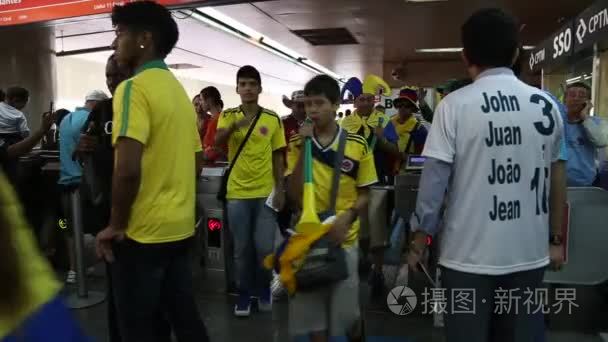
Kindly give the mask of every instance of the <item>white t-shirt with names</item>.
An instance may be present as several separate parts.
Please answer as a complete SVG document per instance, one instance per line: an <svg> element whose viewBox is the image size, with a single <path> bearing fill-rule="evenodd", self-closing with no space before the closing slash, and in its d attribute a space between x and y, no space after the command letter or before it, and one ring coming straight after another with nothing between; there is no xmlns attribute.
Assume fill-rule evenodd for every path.
<svg viewBox="0 0 608 342"><path fill-rule="evenodd" d="M458 271L477 274L498 275L530 270L546 266L549 262L548 246L549 232L549 200L551 164L558 160L563 124L557 105L542 90L531 87L518 80L509 69L490 69L480 75L474 83L447 96L438 106L423 155L453 164L440 245L440 265Z"/></svg>

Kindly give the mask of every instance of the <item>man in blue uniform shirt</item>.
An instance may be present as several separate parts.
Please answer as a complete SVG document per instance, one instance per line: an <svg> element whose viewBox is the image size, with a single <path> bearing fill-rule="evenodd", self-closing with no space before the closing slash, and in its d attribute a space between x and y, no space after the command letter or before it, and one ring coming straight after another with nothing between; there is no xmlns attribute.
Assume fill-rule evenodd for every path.
<svg viewBox="0 0 608 342"><path fill-rule="evenodd" d="M590 116L591 105L590 101L591 97L591 90L589 86L581 82L569 84L566 91L565 100L566 113L562 113L564 122L565 136L569 159L567 165L567 182L568 186L586 186L599 185L597 161L599 149L608 146L608 127L604 121L597 117Z"/></svg>
<svg viewBox="0 0 608 342"><path fill-rule="evenodd" d="M90 112L98 102L106 100L108 97L101 91L96 90L89 93L86 97L84 107L77 108L75 111L67 115L62 121L59 128L60 168L60 178L58 183L62 188L62 205L65 216L69 216L69 194L74 190L79 187L82 175L82 168L74 155L80 137L81 131L88 117ZM70 235L66 240L68 250L70 266L66 280L67 283L76 283L74 244Z"/></svg>

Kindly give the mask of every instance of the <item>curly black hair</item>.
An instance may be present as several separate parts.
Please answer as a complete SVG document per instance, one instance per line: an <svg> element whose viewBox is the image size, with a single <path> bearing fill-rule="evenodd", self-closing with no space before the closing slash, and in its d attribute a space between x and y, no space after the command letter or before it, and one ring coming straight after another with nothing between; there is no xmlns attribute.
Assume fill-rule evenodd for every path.
<svg viewBox="0 0 608 342"><path fill-rule="evenodd" d="M121 6L114 7L112 14L112 22L114 26L119 25L123 25L129 30L137 32L146 31L151 32L155 44L156 52L161 58L165 58L172 50L175 46L179 37L179 32L178 27L169 10L163 6L152 1L137 1Z"/></svg>

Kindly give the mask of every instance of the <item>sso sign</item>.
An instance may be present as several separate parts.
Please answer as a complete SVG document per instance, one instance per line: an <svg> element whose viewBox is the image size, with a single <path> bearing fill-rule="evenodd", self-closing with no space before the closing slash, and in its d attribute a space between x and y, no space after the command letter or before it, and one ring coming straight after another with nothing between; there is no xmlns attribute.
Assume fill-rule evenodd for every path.
<svg viewBox="0 0 608 342"><path fill-rule="evenodd" d="M561 56L568 55L572 50L572 29L569 27L563 31L558 33L553 39L553 53L552 57L554 60L560 58Z"/></svg>
<svg viewBox="0 0 608 342"><path fill-rule="evenodd" d="M528 67L531 72L537 72L542 69L546 69L551 66L556 65L571 56L574 50L575 41L573 26L573 22L570 21L555 33L538 45L530 54L528 61Z"/></svg>
<svg viewBox="0 0 608 342"><path fill-rule="evenodd" d="M575 31L576 41L575 50L576 52L591 47L595 43L605 38L608 34L608 0L595 2L597 3L588 8L575 19Z"/></svg>

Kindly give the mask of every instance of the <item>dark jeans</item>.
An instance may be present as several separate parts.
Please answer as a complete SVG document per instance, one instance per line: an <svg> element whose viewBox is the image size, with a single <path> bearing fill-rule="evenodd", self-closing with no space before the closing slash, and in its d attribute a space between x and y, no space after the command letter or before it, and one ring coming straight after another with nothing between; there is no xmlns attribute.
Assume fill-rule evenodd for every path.
<svg viewBox="0 0 608 342"><path fill-rule="evenodd" d="M155 244L142 244L128 239L114 245L115 260L110 267L116 319L120 327L120 334L124 342L140 341L153 342L171 342L169 330L166 323L168 321L178 342L208 342L207 330L201 319L194 297L190 259L189 255L192 239L175 242Z"/></svg>
<svg viewBox="0 0 608 342"><path fill-rule="evenodd" d="M531 307L524 305L527 298L523 291L527 289L534 291L541 287L545 268L496 276L482 275L460 272L442 267L442 284L446 291L447 305L445 319L446 342L538 342L544 333L544 329L540 331L541 324L539 319L543 314L534 313L536 306ZM474 290L475 303L475 313L453 313L452 289L457 297L460 290ZM504 306L502 312L496 312L497 297L502 295L498 290L515 290L512 297L520 296L519 300L513 299L507 300L511 305L509 309Z"/></svg>

